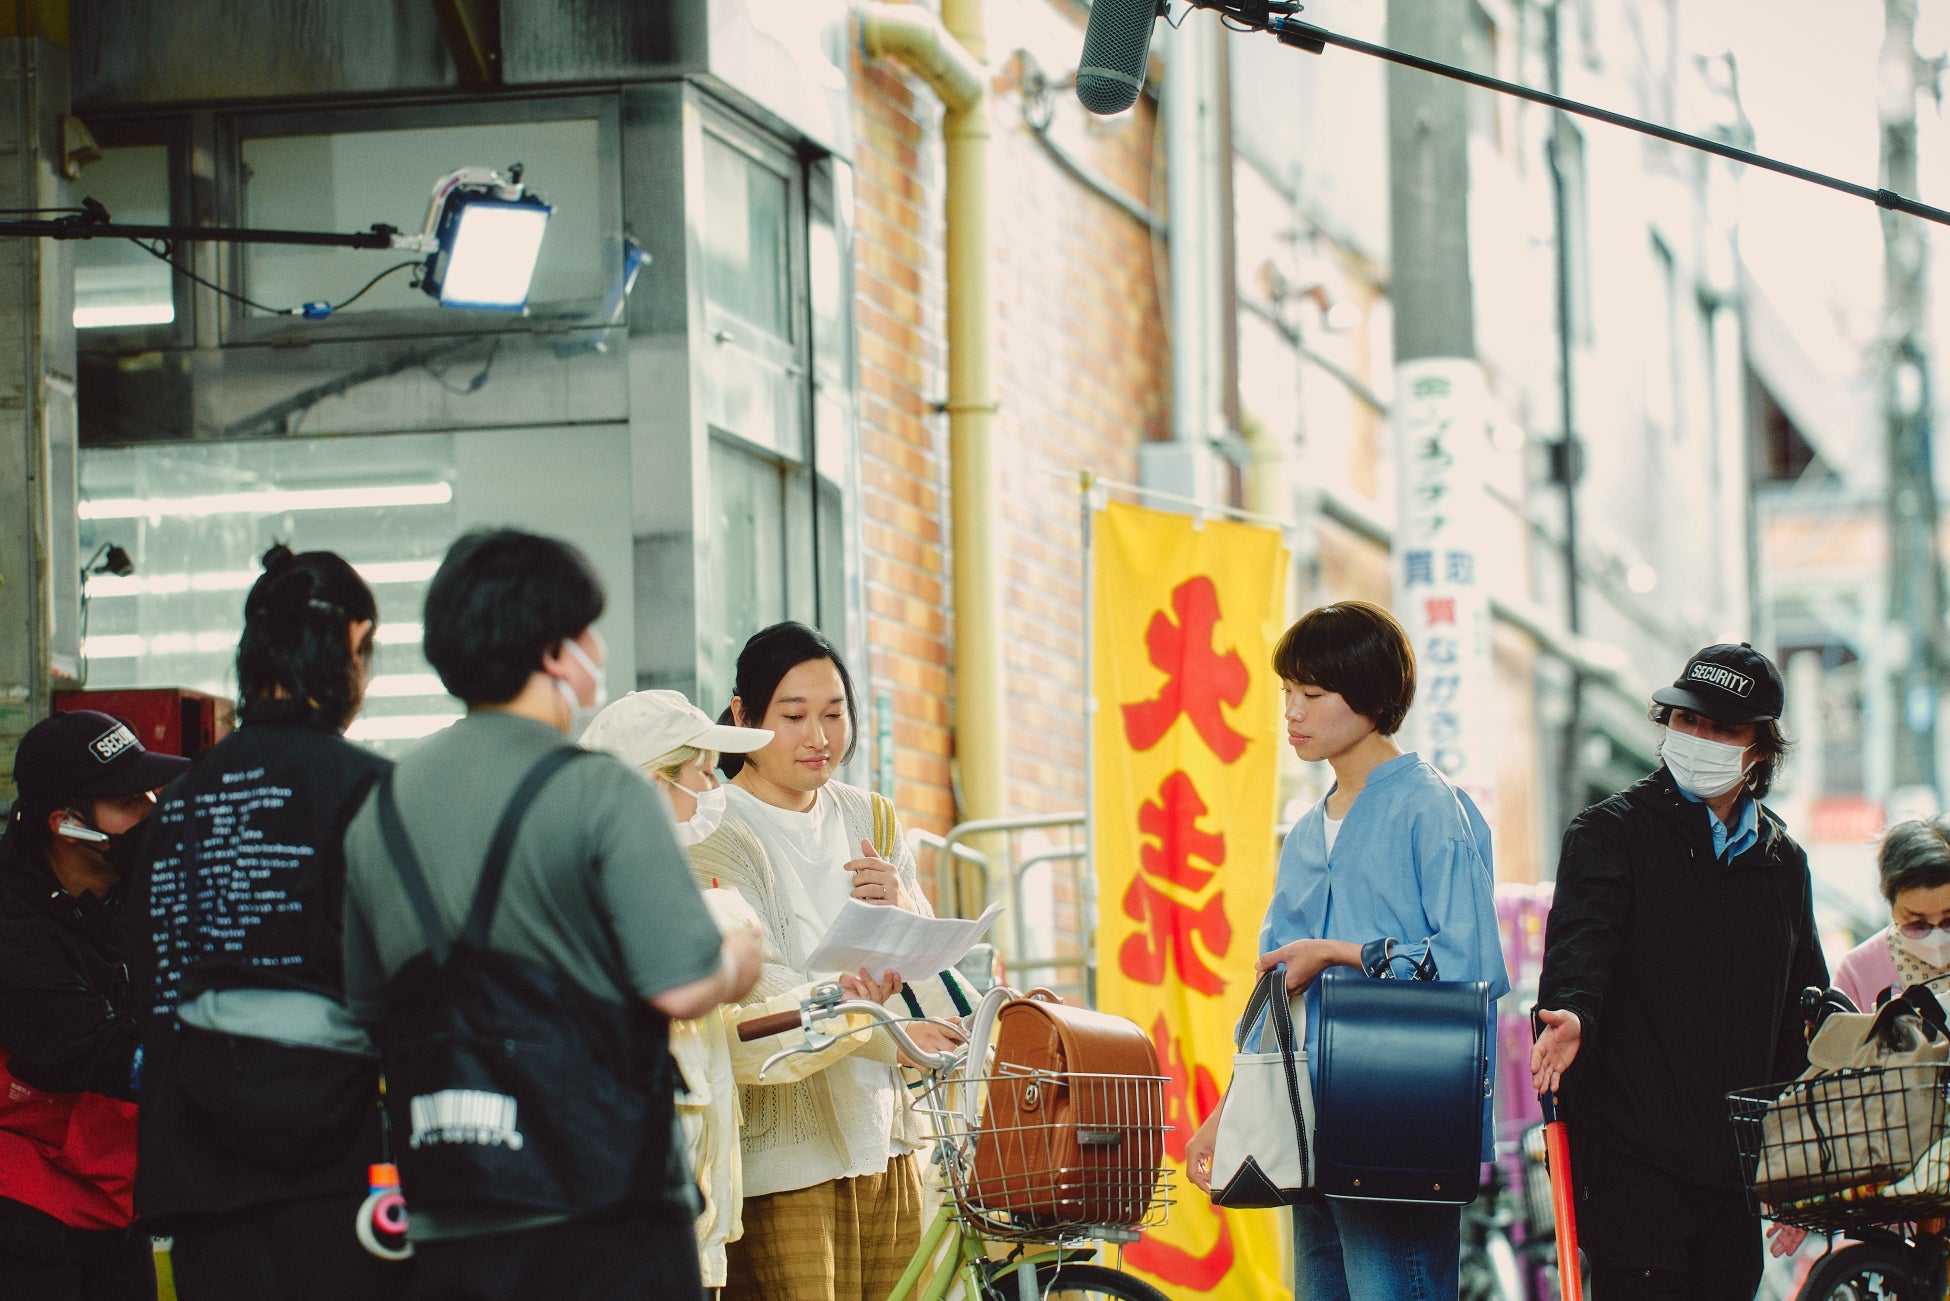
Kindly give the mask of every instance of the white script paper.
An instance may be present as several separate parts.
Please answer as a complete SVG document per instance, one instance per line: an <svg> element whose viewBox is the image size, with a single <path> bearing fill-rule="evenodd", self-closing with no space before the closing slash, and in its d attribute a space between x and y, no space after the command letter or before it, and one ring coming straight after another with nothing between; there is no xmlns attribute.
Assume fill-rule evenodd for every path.
<svg viewBox="0 0 1950 1301"><path fill-rule="evenodd" d="M812 972L837 971L850 974L863 967L876 977L887 971L899 972L907 980L921 979L957 964L984 934L1004 905L997 900L977 919L929 918L889 905L875 905L848 898L829 929L807 960L805 969Z"/></svg>

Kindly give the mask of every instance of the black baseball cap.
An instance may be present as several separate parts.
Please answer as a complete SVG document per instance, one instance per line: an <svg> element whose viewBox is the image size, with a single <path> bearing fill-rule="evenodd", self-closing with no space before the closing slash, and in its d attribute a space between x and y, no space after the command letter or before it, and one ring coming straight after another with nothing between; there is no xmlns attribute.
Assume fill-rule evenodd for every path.
<svg viewBox="0 0 1950 1301"><path fill-rule="evenodd" d="M82 710L53 715L32 727L21 740L15 756L14 779L22 804L51 808L77 801L137 794L164 786L191 766L188 759L147 751L127 723L102 712Z"/></svg>
<svg viewBox="0 0 1950 1301"><path fill-rule="evenodd" d="M1719 723L1740 724L1779 719L1784 707L1784 681L1775 664L1747 642L1714 644L1696 653L1673 684L1652 693L1654 703L1691 710Z"/></svg>

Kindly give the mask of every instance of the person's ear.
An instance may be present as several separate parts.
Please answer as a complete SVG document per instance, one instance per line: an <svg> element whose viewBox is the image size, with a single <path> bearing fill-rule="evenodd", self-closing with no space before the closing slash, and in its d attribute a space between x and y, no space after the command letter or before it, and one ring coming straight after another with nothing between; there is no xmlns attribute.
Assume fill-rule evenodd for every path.
<svg viewBox="0 0 1950 1301"><path fill-rule="evenodd" d="M374 622L370 620L355 620L348 625L348 640L350 654L355 661L359 659L368 638L374 630Z"/></svg>
<svg viewBox="0 0 1950 1301"><path fill-rule="evenodd" d="M734 696L730 702L730 710L734 725L741 727L749 727L753 726L746 717L742 697Z"/></svg>
<svg viewBox="0 0 1950 1301"><path fill-rule="evenodd" d="M564 641L558 640L543 651L539 671L550 677L560 677L565 675L567 654Z"/></svg>

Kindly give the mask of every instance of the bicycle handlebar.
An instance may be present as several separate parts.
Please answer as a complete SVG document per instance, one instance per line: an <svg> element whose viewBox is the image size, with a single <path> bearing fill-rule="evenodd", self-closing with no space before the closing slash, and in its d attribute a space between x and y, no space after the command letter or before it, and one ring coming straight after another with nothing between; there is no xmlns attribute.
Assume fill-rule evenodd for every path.
<svg viewBox="0 0 1950 1301"><path fill-rule="evenodd" d="M742 1022L737 1025L737 1036L742 1041L747 1042L788 1031L799 1026L802 1020L801 1012L795 1010L781 1012Z"/></svg>
<svg viewBox="0 0 1950 1301"><path fill-rule="evenodd" d="M761 1080L773 1065L786 1057L823 1049L839 1038L884 1028L911 1062L925 1070L937 1072L948 1070L960 1062L958 1051L933 1052L920 1048L903 1029L904 1022L924 1021L963 1035L960 1027L926 1018L901 1018L893 1016L880 1004L863 1000L837 998L840 991L836 983L815 988L814 995L803 1002L798 1010L768 1014L737 1024L736 1033L743 1043L783 1033L803 1025L810 1033L816 1023L858 1014L867 1017L876 1024L815 1038L809 1033L806 1041L775 1053L760 1067Z"/></svg>

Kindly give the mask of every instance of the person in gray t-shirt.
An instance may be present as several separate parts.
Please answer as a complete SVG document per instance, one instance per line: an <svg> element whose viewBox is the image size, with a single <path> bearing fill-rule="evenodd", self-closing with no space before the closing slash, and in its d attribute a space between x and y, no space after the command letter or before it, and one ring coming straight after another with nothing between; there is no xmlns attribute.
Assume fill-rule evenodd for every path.
<svg viewBox="0 0 1950 1301"><path fill-rule="evenodd" d="M569 734L603 703L602 589L582 554L567 543L510 530L472 532L455 543L428 589L423 649L449 690L468 704L468 715L402 759L392 781L399 814L449 933L457 933L473 896L494 828L519 781L542 756L570 744ZM592 754L564 767L540 790L515 840L489 946L552 970L597 997L619 1001L640 998L665 1017L683 1020L743 996L759 974L757 937L742 931L721 937L697 891L661 799L622 763ZM673 1169L659 1205L596 1208L581 1217L429 1215L415 1208L411 1230L422 1281L443 1297L497 1298L700 1294L685 1171ZM346 834L345 976L349 1009L363 1023L380 1020L388 980L427 948L368 800Z"/></svg>

